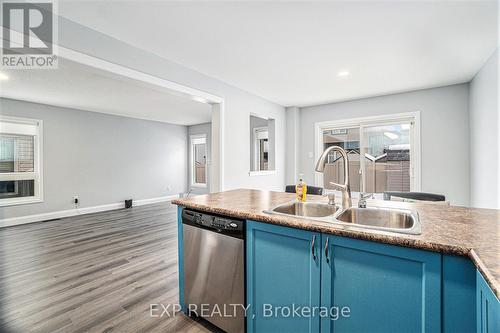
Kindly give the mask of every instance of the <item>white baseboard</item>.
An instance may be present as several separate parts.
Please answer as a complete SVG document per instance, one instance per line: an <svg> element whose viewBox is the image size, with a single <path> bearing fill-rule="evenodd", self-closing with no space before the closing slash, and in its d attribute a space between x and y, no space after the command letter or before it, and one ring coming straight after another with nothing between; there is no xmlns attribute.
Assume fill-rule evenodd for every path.
<svg viewBox="0 0 500 333"><path fill-rule="evenodd" d="M124 208L124 202L116 203L87 207L51 212L11 218L0 219L0 228L30 223L62 218L93 213ZM154 198L134 200L133 202L133 206L141 206L149 204L171 201L173 199L178 198L178 195L167 196Z"/></svg>
<svg viewBox="0 0 500 333"><path fill-rule="evenodd" d="M134 200L133 203L134 206L140 206L150 204L163 202L170 201L179 197L179 195L172 195L168 196L161 197L146 199Z"/></svg>

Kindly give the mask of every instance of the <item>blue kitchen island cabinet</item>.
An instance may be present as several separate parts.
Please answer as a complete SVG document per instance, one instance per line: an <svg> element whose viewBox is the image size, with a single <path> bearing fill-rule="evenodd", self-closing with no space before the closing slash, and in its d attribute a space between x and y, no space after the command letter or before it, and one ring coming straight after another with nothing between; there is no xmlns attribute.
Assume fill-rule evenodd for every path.
<svg viewBox="0 0 500 333"><path fill-rule="evenodd" d="M247 332L269 333L274 332L296 332L303 333L320 331L320 320L318 316L300 312L298 317L296 313L297 307L308 309L319 308L320 304L320 250L321 234L313 232L289 228L251 221L247 221L247 302L250 307L247 313Z"/></svg>
<svg viewBox="0 0 500 333"><path fill-rule="evenodd" d="M477 298L476 298L477 328L477 333L496 333L500 332L500 304L499 300L490 288L479 271L477 271L476 282L476 292Z"/></svg>
<svg viewBox="0 0 500 333"><path fill-rule="evenodd" d="M247 220L247 301L250 306L247 319L248 332L268 333L274 332L441 332L441 255L437 253L295 229ZM301 312L298 317L292 313L294 306L310 308L314 314Z"/></svg>
<svg viewBox="0 0 500 333"><path fill-rule="evenodd" d="M329 235L323 235L322 280L321 293L322 305L329 308L349 308L349 316L339 316L335 318L322 318L322 332L441 332L441 255L437 253L367 241Z"/></svg>

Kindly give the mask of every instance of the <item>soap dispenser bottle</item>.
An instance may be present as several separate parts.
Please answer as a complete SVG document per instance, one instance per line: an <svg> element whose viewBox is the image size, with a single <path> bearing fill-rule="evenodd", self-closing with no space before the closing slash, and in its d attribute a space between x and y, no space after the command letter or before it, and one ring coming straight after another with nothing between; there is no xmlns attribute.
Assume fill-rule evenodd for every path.
<svg viewBox="0 0 500 333"><path fill-rule="evenodd" d="M307 189L307 185L303 179L303 174L299 174L299 178L298 182L296 186L296 195L297 201L301 202L305 202L306 201Z"/></svg>

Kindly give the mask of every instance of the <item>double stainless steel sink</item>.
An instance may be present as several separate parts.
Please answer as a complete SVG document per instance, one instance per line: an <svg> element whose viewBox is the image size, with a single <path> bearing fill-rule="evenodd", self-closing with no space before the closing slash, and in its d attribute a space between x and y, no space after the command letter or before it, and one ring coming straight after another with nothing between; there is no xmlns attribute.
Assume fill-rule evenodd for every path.
<svg viewBox="0 0 500 333"><path fill-rule="evenodd" d="M285 215L291 215L295 216L316 218L320 217L324 217L333 215L339 208L339 207L335 205L331 205L323 203L305 202L293 201L295 202L289 202L278 206L269 211L265 212L271 213L275 213Z"/></svg>
<svg viewBox="0 0 500 333"><path fill-rule="evenodd" d="M295 201L282 204L269 210L265 210L266 213L273 214L298 217L313 220L324 221L348 226L388 231L409 234L421 234L421 224L417 213L410 210L386 208L375 207L363 208L352 207L341 211L339 206L318 202L299 202Z"/></svg>

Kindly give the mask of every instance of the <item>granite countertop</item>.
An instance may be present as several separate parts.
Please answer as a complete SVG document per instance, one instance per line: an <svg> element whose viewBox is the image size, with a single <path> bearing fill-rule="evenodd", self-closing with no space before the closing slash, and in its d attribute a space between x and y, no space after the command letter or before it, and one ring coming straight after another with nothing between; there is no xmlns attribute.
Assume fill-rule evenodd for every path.
<svg viewBox="0 0 500 333"><path fill-rule="evenodd" d="M295 194L245 189L234 190L173 200L173 204L208 212L244 219L249 219L279 225L384 243L470 257L484 277L495 294L500 298L500 210L458 207L435 204L422 204L385 201L368 200L368 206L389 207L416 210L419 214L422 231L421 235L412 235L368 229L363 229L320 221L263 213L264 210L295 199ZM308 195L308 201L328 201L325 197L320 196ZM357 205L355 199L352 206Z"/></svg>

